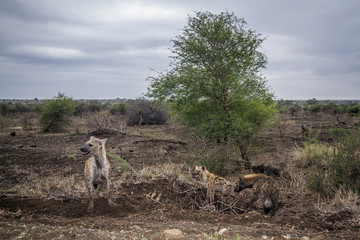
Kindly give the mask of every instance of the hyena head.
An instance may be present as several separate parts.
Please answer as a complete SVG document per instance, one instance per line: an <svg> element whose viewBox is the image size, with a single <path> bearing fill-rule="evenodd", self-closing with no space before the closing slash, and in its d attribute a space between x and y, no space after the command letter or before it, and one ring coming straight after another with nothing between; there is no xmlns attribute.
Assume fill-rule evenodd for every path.
<svg viewBox="0 0 360 240"><path fill-rule="evenodd" d="M252 188L253 187L253 183L252 182L248 182L246 181L241 177L240 176L238 183L235 187L234 190L235 192L239 192L243 190L244 189L248 188Z"/></svg>
<svg viewBox="0 0 360 240"><path fill-rule="evenodd" d="M99 153L101 148L106 145L105 144L107 139L99 139L95 137L91 136L89 141L86 142L84 146L80 148L80 152L81 151L83 155L87 155L89 154L94 155Z"/></svg>
<svg viewBox="0 0 360 240"><path fill-rule="evenodd" d="M265 198L265 199L263 203L263 207L265 214L271 213L270 212L274 206L272 201L270 197L269 197Z"/></svg>
<svg viewBox="0 0 360 240"><path fill-rule="evenodd" d="M193 178L197 180L201 180L202 178L202 173L206 170L205 166L196 166L194 171L193 174Z"/></svg>

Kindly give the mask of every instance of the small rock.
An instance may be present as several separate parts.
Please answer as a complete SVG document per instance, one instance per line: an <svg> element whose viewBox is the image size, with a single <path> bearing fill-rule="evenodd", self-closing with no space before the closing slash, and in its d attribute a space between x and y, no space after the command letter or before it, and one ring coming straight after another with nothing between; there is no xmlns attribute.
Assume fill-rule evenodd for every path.
<svg viewBox="0 0 360 240"><path fill-rule="evenodd" d="M14 216L17 218L21 218L22 216L22 212L19 208L18 211L14 213Z"/></svg>
<svg viewBox="0 0 360 240"><path fill-rule="evenodd" d="M286 239L297 239L300 237L296 234L288 234L281 236Z"/></svg>
<svg viewBox="0 0 360 240"><path fill-rule="evenodd" d="M221 229L218 233L220 235L224 234L227 230L227 228L225 228Z"/></svg>
<svg viewBox="0 0 360 240"><path fill-rule="evenodd" d="M172 229L168 229L164 231L164 233L172 236L181 236L183 234L181 230L179 229L175 229L176 228Z"/></svg>
<svg viewBox="0 0 360 240"><path fill-rule="evenodd" d="M132 228L136 230L140 230L142 228L137 225L133 225Z"/></svg>

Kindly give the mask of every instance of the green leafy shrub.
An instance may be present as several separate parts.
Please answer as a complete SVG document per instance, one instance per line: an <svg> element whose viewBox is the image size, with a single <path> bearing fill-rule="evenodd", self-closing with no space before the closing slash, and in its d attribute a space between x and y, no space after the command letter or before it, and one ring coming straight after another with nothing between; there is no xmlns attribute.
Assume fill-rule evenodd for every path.
<svg viewBox="0 0 360 240"><path fill-rule="evenodd" d="M0 115L0 129L5 127L8 126L8 122L5 118Z"/></svg>
<svg viewBox="0 0 360 240"><path fill-rule="evenodd" d="M328 192L327 193L327 188L324 183L325 183L326 179L324 172L320 171L319 172L317 167L313 167L310 171L308 176L307 179L307 185L309 189L322 195L326 195Z"/></svg>
<svg viewBox="0 0 360 240"><path fill-rule="evenodd" d="M6 116L10 114L12 115L19 114L35 113L39 112L39 108L38 105L31 104L23 102L24 103L14 103L16 104L11 103L7 103L3 102L5 103L0 103L0 113L2 116Z"/></svg>
<svg viewBox="0 0 360 240"><path fill-rule="evenodd" d="M348 130L343 128L333 128L329 130L330 134L336 141L340 141L344 138L346 138L347 133L348 135Z"/></svg>
<svg viewBox="0 0 360 240"><path fill-rule="evenodd" d="M40 109L41 113L40 118L40 123L44 132L55 131L60 131L66 126L70 124L70 116L74 113L75 109L76 103L73 99L66 96L62 93L58 93L58 95L52 99L47 101L42 105Z"/></svg>
<svg viewBox="0 0 360 240"><path fill-rule="evenodd" d="M124 103L115 104L110 107L110 113L113 115L125 115L127 111L127 104L123 102Z"/></svg>
<svg viewBox="0 0 360 240"><path fill-rule="evenodd" d="M311 105L310 104L309 109L310 112L315 114L320 112L322 108L322 105L320 104L313 104L315 105Z"/></svg>
<svg viewBox="0 0 360 240"><path fill-rule="evenodd" d="M355 104L353 105L348 107L347 110L348 115L353 116L360 116L360 104Z"/></svg>
<svg viewBox="0 0 360 240"><path fill-rule="evenodd" d="M332 151L323 151L318 153L316 158L309 162L311 166L307 181L308 186L310 189L323 195L330 196L334 195L337 190L342 189L347 189L355 192L360 193L360 155L358 151L360 147L360 130L347 130L346 134L341 133L339 138L339 132L333 130L332 133L338 135L334 137L336 140L335 146Z"/></svg>
<svg viewBox="0 0 360 240"><path fill-rule="evenodd" d="M342 141L337 144L337 151L334 151L334 157L330 159L329 164L330 178L332 185L338 189L342 186L356 191L360 193L360 156L358 150L360 146L360 130L349 130L349 134L344 137Z"/></svg>

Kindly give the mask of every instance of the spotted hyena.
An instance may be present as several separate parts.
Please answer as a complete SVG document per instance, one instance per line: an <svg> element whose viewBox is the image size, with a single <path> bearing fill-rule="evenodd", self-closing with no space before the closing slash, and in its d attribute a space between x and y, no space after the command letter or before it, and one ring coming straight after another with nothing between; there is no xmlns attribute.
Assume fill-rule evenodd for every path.
<svg viewBox="0 0 360 240"><path fill-rule="evenodd" d="M110 170L110 164L107 158L105 144L108 139L99 139L95 137L91 137L89 141L86 142L84 146L80 148L83 155L90 155L91 157L86 161L84 170L85 176L86 186L89 196L89 205L87 211L88 213L92 213L94 210L94 199L99 197L99 192L101 188L105 185L106 186L108 203L111 206L117 206L111 199L110 184L109 174Z"/></svg>
<svg viewBox="0 0 360 240"><path fill-rule="evenodd" d="M274 179L268 175L262 174L249 174L247 175L241 176L238 183L235 187L234 191L239 192L247 188L253 188L253 196L250 201L247 205L250 206L254 204L258 199L262 199L261 200L265 214L271 213L273 216L278 207L279 191Z"/></svg>
<svg viewBox="0 0 360 240"><path fill-rule="evenodd" d="M194 178L201 181L205 186L207 190L207 196L209 203L213 203L214 202L214 198L215 192L219 192L224 195L228 195L232 196L232 191L233 187L231 182L222 177L216 175L206 170L205 166L196 166L193 175Z"/></svg>

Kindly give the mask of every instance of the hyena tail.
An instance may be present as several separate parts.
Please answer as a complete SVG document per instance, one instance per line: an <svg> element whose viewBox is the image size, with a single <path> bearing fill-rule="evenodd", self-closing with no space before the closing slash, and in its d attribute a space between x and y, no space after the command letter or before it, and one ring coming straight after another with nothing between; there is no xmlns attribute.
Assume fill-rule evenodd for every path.
<svg viewBox="0 0 360 240"><path fill-rule="evenodd" d="M259 178L264 178L268 179L269 178L273 178L265 174L248 174L243 176L242 175L243 180L251 180Z"/></svg>

